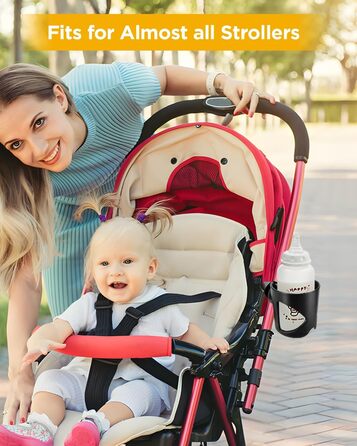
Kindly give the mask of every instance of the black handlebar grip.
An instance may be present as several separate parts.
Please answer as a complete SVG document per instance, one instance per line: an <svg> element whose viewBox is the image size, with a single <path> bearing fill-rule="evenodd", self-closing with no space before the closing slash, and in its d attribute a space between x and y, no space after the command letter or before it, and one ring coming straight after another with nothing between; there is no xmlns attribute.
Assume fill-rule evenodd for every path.
<svg viewBox="0 0 357 446"><path fill-rule="evenodd" d="M219 116L223 116L234 111L235 107L230 100L224 97L210 97L203 99L187 100L172 104L158 111L145 122L140 138L137 145L149 137L159 128L166 123L173 119L187 114L196 113L211 113ZM257 113L270 114L278 117L288 124L293 133L295 142L294 157L294 162L301 161L308 162L309 153L309 137L304 123L297 113L286 105L278 102L271 104L266 98L260 98L256 111Z"/></svg>

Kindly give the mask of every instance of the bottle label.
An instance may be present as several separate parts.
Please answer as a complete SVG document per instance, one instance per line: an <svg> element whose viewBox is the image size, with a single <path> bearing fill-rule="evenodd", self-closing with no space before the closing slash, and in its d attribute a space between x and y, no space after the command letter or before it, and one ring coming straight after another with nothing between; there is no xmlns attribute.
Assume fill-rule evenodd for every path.
<svg viewBox="0 0 357 446"><path fill-rule="evenodd" d="M305 322L306 318L294 308L283 303L279 301L279 316L280 328L285 331L293 330L301 326Z"/></svg>
<svg viewBox="0 0 357 446"><path fill-rule="evenodd" d="M288 293L297 294L306 293L312 291L313 289L314 284L309 283L307 284L297 286L295 285L290 285L282 284L285 289L285 292Z"/></svg>

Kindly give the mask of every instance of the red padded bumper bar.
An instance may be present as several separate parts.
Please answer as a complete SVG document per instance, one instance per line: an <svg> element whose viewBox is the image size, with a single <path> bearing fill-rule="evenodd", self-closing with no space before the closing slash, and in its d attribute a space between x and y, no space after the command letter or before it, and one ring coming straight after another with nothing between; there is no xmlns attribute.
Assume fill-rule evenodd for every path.
<svg viewBox="0 0 357 446"><path fill-rule="evenodd" d="M58 352L74 356L101 358L142 358L168 356L172 356L172 340L170 337L148 336L95 336L73 335L66 339L66 348L57 350Z"/></svg>

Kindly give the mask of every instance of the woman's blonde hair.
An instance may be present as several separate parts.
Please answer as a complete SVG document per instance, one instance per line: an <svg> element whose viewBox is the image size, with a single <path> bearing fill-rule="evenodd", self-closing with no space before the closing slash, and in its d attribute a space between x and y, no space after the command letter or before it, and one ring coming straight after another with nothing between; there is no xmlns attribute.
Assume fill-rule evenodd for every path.
<svg viewBox="0 0 357 446"><path fill-rule="evenodd" d="M106 240L114 234L118 237L127 235L132 236L133 231L137 231L143 236L148 249L148 253L150 257L155 257L155 253L153 239L157 237L167 228L172 227L172 218L170 209L164 206L165 201L155 203L145 210L140 210L132 217L114 217L108 220L104 221L104 209L112 207L118 207L118 201L117 194L106 194L101 197L91 196L85 199L75 213L75 218L79 220L85 210L92 210L96 212L103 222L99 226L93 235L87 249L84 265L84 276L85 284L88 285L93 282L92 271L92 263L93 254L102 244L103 240ZM149 230L145 223L153 223Z"/></svg>
<svg viewBox="0 0 357 446"><path fill-rule="evenodd" d="M23 164L4 147L0 143L0 292L8 292L17 271L25 264L31 264L36 278L39 279L41 270L50 263L55 253L54 242L54 217L52 188L47 171L27 166ZM29 64L15 64L0 70L0 110L10 104L18 98L25 95L32 95L41 100L55 100L53 88L58 83L65 93L68 101L68 108L66 113L76 112L75 105L67 87L60 78L52 74L44 68Z"/></svg>
<svg viewBox="0 0 357 446"><path fill-rule="evenodd" d="M25 264L30 264L38 281L41 270L49 264L55 253L54 242L54 227L53 223L54 217L52 189L48 174L45 170L24 165L8 151L0 148L0 291L8 292L16 273Z"/></svg>

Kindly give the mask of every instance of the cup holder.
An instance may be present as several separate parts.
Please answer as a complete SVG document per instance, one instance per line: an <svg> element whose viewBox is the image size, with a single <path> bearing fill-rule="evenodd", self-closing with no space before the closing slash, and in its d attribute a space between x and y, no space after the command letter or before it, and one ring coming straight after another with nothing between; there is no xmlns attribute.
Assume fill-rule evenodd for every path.
<svg viewBox="0 0 357 446"><path fill-rule="evenodd" d="M315 281L315 290L306 293L294 294L278 291L276 282L272 282L267 293L273 304L274 308L274 315L276 330L283 335L288 337L297 338L306 336L312 328L316 328L317 322L317 318L318 302L320 286L319 282Z"/></svg>

